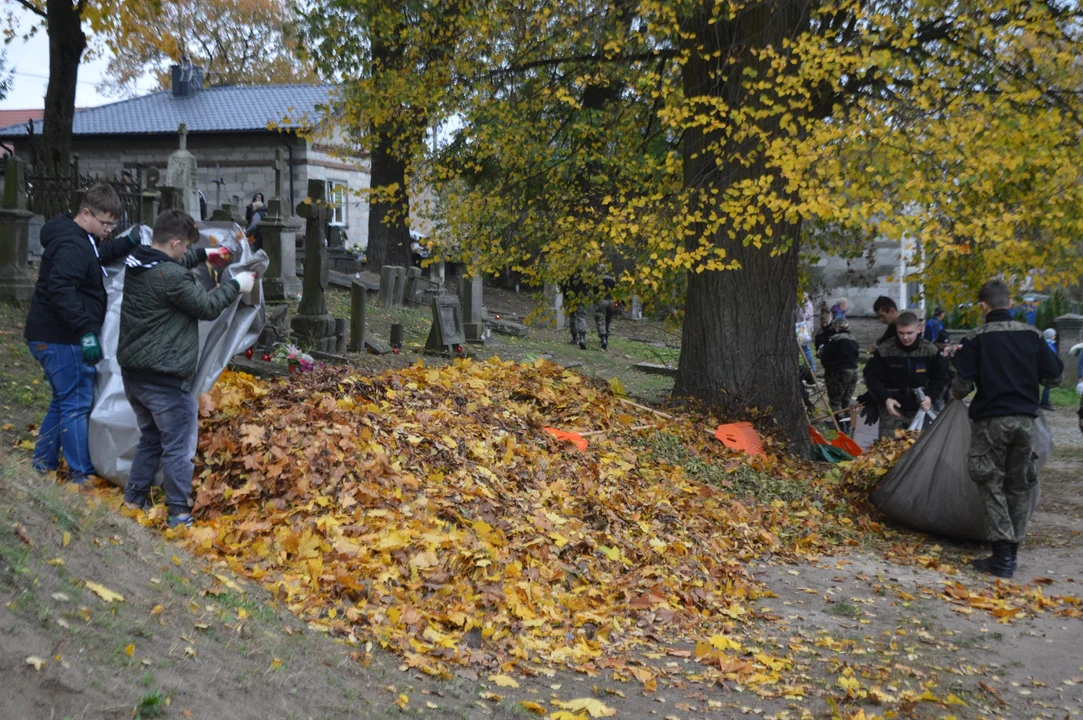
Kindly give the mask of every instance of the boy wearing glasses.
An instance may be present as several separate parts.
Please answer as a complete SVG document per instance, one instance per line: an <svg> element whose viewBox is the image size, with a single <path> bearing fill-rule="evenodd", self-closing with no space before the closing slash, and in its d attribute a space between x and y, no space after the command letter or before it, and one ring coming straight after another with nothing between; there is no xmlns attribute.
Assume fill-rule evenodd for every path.
<svg viewBox="0 0 1083 720"><path fill-rule="evenodd" d="M72 483L81 484L94 472L88 448L88 419L93 399L95 366L102 357L99 337L106 313L105 266L127 255L138 241L133 235L104 240L115 228L122 209L121 202L112 187L100 183L87 190L76 216L58 215L44 225L40 235L43 252L39 274L23 333L31 353L43 367L52 391L52 401L40 428L32 462L35 469L42 473L57 470L61 450L70 470Z"/></svg>
<svg viewBox="0 0 1083 720"><path fill-rule="evenodd" d="M181 210L166 210L155 221L151 246L140 246L127 258L117 354L127 399L135 413L141 435L135 451L124 497L130 509L145 509L154 476L160 464L163 471L169 526L191 525L190 496L198 428L198 400L192 386L199 358L199 320L215 320L240 294L252 291L255 277L251 271L241 272L211 291L204 290L190 270L212 258L228 259L228 250L191 248L200 238L194 219Z"/></svg>

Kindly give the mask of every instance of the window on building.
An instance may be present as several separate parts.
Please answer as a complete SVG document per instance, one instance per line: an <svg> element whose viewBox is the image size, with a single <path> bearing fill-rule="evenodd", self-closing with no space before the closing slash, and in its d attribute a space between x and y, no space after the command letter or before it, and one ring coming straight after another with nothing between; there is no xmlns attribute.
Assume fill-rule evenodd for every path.
<svg viewBox="0 0 1083 720"><path fill-rule="evenodd" d="M348 186L344 181L336 180L327 180L327 199L329 204L333 209L333 213L330 224L343 226L347 224L348 218Z"/></svg>

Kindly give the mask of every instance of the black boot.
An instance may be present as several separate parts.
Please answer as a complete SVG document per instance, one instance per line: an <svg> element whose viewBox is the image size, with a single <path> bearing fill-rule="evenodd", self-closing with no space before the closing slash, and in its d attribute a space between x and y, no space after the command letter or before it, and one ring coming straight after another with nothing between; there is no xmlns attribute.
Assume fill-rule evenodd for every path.
<svg viewBox="0 0 1083 720"><path fill-rule="evenodd" d="M974 569L1005 579L1011 578L1016 568L1016 556L1012 546L1017 544L1006 541L993 541L992 546L992 553L990 557L971 560L971 564Z"/></svg>
<svg viewBox="0 0 1083 720"><path fill-rule="evenodd" d="M602 350L607 350L608 346L608 335L606 334L604 335L600 335L600 342Z"/></svg>
<svg viewBox="0 0 1083 720"><path fill-rule="evenodd" d="M586 343L586 332L582 332L579 334L578 345L581 350L585 350L587 346Z"/></svg>

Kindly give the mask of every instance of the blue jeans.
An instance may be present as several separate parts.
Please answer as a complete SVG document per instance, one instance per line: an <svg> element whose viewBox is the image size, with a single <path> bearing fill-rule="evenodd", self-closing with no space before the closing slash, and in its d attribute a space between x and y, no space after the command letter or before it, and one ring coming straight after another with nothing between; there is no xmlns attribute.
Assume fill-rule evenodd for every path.
<svg viewBox="0 0 1083 720"><path fill-rule="evenodd" d="M140 505L145 501L151 489L156 472L161 465L164 477L163 486L170 515L188 514L190 507L190 496L194 467L193 462L198 430L198 402L194 393L170 386L124 376L125 394L136 416L141 436L136 448L125 492L125 500Z"/></svg>
<svg viewBox="0 0 1083 720"><path fill-rule="evenodd" d="M1040 404L1044 407L1047 406L1051 406L1051 388L1047 387L1043 387Z"/></svg>
<svg viewBox="0 0 1083 720"><path fill-rule="evenodd" d="M811 370L814 372L817 370L815 361L811 346L809 343L803 343L801 347L808 362Z"/></svg>
<svg viewBox="0 0 1083 720"><path fill-rule="evenodd" d="M95 368L85 362L79 345L58 344L30 341L28 345L30 352L42 366L52 391L50 406L41 425L32 460L35 469L44 473L58 468L61 450L70 469L72 482L80 483L95 472L90 456L88 444L88 420L94 395Z"/></svg>

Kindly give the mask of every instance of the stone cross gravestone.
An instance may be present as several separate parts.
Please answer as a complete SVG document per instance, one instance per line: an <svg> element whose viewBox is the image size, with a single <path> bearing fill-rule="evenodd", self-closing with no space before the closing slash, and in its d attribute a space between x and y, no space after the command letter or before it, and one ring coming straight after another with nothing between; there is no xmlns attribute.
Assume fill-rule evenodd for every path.
<svg viewBox="0 0 1083 720"><path fill-rule="evenodd" d="M179 141L179 149L172 154L168 160L167 179L168 186L178 189L180 195L180 207L197 219L201 218L197 178L197 163L195 157L187 150L187 129L183 123L178 127Z"/></svg>
<svg viewBox="0 0 1083 720"><path fill-rule="evenodd" d="M283 217L281 196L282 174L285 168L283 151L277 148L275 161L273 165L275 172L275 195L268 202L268 212L260 224L263 241L263 250L267 253L270 263L264 277L263 286L265 295L269 303L281 302L301 296L302 280L297 277L295 240L297 227L292 219Z"/></svg>
<svg viewBox="0 0 1083 720"><path fill-rule="evenodd" d="M0 300L26 301L30 299L35 287L29 277L28 257L29 253L29 222L33 214L27 210L25 167L22 162L13 156L9 156L6 163L3 206L0 210Z"/></svg>
<svg viewBox="0 0 1083 720"><path fill-rule="evenodd" d="M291 326L297 338L324 352L334 352L336 346L335 335L335 320L327 312L326 291L328 284L328 258L324 240L327 224L333 211L326 201L326 186L323 181L313 179L308 182L308 197L297 207L297 214L306 220L305 261L305 270L302 282L302 295L297 315L291 319Z"/></svg>

